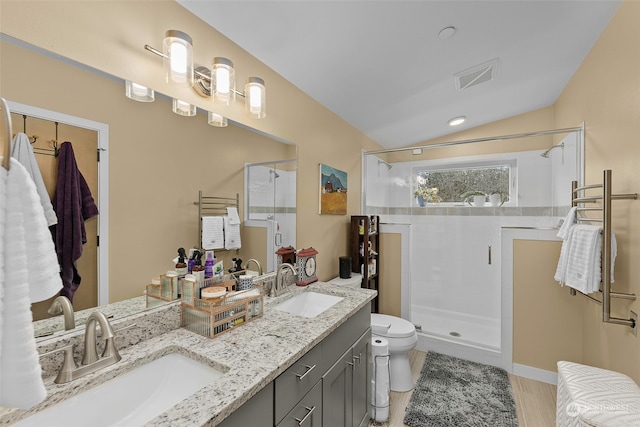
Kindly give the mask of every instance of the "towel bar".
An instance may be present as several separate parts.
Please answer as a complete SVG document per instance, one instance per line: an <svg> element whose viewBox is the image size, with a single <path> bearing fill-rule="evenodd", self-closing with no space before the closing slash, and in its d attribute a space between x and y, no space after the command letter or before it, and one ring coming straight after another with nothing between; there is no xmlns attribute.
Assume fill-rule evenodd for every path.
<svg viewBox="0 0 640 427"><path fill-rule="evenodd" d="M634 318L624 319L612 317L610 304L611 298L625 299L630 300L636 300L636 295L614 292L611 291L611 236L612 232L611 219L611 204L612 200L637 200L637 193L615 194L612 193L612 170L603 170L603 184L596 184L578 187L576 181L572 182L571 198L572 200L572 207L577 207L579 203L591 203L602 202L602 206L598 208L592 208L578 207L579 211L588 211L602 210L602 218L584 218L578 219L585 221L602 222L603 226L602 235L603 235L601 263L601 272L602 280L601 285L602 301L585 294L583 294L591 300L602 305L602 321L606 323L626 325L632 328L637 327ZM602 188L602 195L575 197L580 191L596 188ZM572 289L570 295L575 295L576 291Z"/></svg>

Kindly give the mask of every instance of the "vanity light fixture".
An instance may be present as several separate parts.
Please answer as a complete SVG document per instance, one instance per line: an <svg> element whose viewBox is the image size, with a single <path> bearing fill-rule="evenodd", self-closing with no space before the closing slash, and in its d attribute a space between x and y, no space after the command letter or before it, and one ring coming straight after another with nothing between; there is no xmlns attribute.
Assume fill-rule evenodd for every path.
<svg viewBox="0 0 640 427"><path fill-rule="evenodd" d="M228 122L227 118L219 114L211 112L208 112L208 124L212 126L219 127L226 127L228 126Z"/></svg>
<svg viewBox="0 0 640 427"><path fill-rule="evenodd" d="M213 57L211 68L200 66L194 67L192 39L188 34L177 30L167 30L162 52L148 45L143 46L146 50L163 58L165 82L180 86L191 87L200 95L204 97L211 97L213 102L228 106L239 96L245 98L245 113L248 117L260 119L266 117L266 90L264 80L258 77L248 77L244 92L238 91L235 84L235 72L232 61L223 57ZM176 111L174 99L174 110L177 114L188 115Z"/></svg>
<svg viewBox="0 0 640 427"><path fill-rule="evenodd" d="M266 89L264 84L264 80L258 77L249 77L245 86L246 101L245 102L245 113L250 117L260 119L266 117Z"/></svg>
<svg viewBox="0 0 640 427"><path fill-rule="evenodd" d="M211 74L211 80L210 87L212 100L216 103L222 104L228 106L233 101L235 101L236 86L235 85L235 72L232 61L223 57L216 57L212 59Z"/></svg>
<svg viewBox="0 0 640 427"><path fill-rule="evenodd" d="M154 102L155 98L154 90L141 85L131 81L127 80L125 83L125 93L127 97L133 100L141 102Z"/></svg>
<svg viewBox="0 0 640 427"><path fill-rule="evenodd" d="M196 106L180 100L173 98L173 104L172 111L177 114L182 116L191 117L196 115Z"/></svg>
<svg viewBox="0 0 640 427"><path fill-rule="evenodd" d="M449 120L448 124L451 126L457 126L465 122L466 118L465 116L458 116L460 117L453 118Z"/></svg>
<svg viewBox="0 0 640 427"><path fill-rule="evenodd" d="M163 62L165 77L165 82L179 86L188 87L192 87L194 82L193 49L192 40L190 36L182 31L174 30L167 30L163 42Z"/></svg>

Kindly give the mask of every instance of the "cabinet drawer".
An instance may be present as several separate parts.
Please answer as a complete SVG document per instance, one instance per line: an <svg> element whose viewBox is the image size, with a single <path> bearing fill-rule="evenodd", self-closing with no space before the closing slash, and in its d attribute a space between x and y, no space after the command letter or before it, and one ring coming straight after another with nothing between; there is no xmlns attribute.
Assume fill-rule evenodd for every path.
<svg viewBox="0 0 640 427"><path fill-rule="evenodd" d="M316 383L316 384L285 417L281 422L277 424L277 427L323 427L322 404L322 382L320 381Z"/></svg>
<svg viewBox="0 0 640 427"><path fill-rule="evenodd" d="M322 376L324 372L322 368L322 343L320 343L296 362L278 377L275 379L275 408L276 424L280 422L284 417L298 402L301 396L304 396L318 381Z"/></svg>

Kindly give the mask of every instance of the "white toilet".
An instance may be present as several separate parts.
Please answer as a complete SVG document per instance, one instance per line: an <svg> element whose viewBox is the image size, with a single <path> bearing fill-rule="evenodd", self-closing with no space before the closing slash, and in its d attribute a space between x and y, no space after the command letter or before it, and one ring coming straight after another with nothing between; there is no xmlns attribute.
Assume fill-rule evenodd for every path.
<svg viewBox="0 0 640 427"><path fill-rule="evenodd" d="M398 392L405 392L410 390L414 387L408 355L408 352L415 348L417 344L417 334L414 325L408 321L401 318L383 314L371 313L371 320L372 336L385 338L389 344L390 366L390 390ZM340 286L345 286L357 288L361 286L362 275L353 272L350 279L344 279L337 277L329 281L329 283Z"/></svg>
<svg viewBox="0 0 640 427"><path fill-rule="evenodd" d="M371 313L371 320L372 336L384 338L388 341L389 345L390 367L390 390L398 392L405 392L411 390L414 386L408 355L409 351L413 350L416 346L418 341L415 326L407 320L397 317L383 314Z"/></svg>

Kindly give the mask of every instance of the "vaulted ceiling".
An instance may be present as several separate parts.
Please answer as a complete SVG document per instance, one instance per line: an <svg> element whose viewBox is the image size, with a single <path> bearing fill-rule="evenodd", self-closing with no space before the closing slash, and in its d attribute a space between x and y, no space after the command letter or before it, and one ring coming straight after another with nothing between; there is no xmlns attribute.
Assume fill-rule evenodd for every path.
<svg viewBox="0 0 640 427"><path fill-rule="evenodd" d="M596 0L548 1L544 0L474 1L218 1L177 0L186 8L225 35L323 105L383 146L389 148L405 146L548 106L554 103L619 6L621 1ZM467 119L462 125L450 127L448 120L464 115ZM455 29L451 35L439 33L448 26Z"/></svg>

